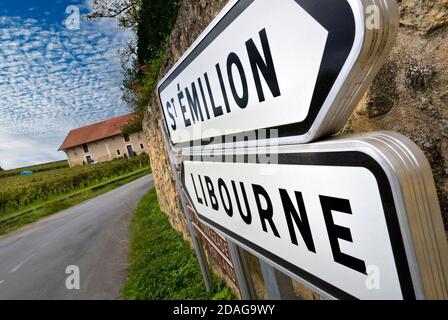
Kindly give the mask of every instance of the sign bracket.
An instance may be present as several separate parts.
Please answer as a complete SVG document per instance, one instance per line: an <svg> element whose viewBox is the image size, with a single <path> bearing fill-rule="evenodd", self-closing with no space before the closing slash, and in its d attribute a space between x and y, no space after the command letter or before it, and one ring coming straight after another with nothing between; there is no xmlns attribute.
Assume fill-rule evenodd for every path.
<svg viewBox="0 0 448 320"><path fill-rule="evenodd" d="M260 265L268 295L269 300L297 300L292 284L292 279L269 264L262 259L259 259Z"/></svg>
<svg viewBox="0 0 448 320"><path fill-rule="evenodd" d="M239 286L240 290L241 298L244 300L252 300L256 299L255 291L253 287L246 259L245 260L244 254L239 247L228 238L226 238L229 248L230 254L232 258L234 264L235 272Z"/></svg>

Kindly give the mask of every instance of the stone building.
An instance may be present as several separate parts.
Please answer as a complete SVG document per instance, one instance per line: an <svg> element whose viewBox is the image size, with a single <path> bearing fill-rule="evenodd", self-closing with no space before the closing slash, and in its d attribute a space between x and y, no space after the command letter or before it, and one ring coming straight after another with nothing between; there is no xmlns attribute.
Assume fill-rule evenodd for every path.
<svg viewBox="0 0 448 320"><path fill-rule="evenodd" d="M71 167L79 165L104 162L126 157L132 157L140 154L144 152L148 154L148 147L144 132L138 132L127 134L122 132L123 128L132 120L135 114L131 113L79 128L70 131L59 149L63 151L67 154L69 164Z"/></svg>

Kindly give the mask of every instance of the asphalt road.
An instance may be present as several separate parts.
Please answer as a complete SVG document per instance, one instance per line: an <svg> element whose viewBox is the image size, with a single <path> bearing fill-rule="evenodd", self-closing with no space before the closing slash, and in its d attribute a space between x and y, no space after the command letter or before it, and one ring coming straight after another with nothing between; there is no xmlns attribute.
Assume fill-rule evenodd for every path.
<svg viewBox="0 0 448 320"><path fill-rule="evenodd" d="M133 212L142 196L153 187L152 177L148 175L97 197L82 203L22 229L0 238L0 299L119 299L126 276L129 235L128 225ZM66 279L70 277L69 284L76 285L74 278L76 271L69 270L71 274L66 274L67 267L73 265L79 267L80 289L67 290Z"/></svg>

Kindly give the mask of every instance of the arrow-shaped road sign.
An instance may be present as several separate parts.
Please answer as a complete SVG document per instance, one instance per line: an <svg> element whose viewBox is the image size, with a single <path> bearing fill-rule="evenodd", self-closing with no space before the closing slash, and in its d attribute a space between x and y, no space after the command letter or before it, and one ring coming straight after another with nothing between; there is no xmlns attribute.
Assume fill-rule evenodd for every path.
<svg viewBox="0 0 448 320"><path fill-rule="evenodd" d="M236 146L228 143L236 136L237 146L241 146L244 140L250 140L248 145L255 144L260 130L270 129L269 135L279 137L279 143L304 143L332 133L342 128L362 95L383 62L394 40L398 21L398 12L395 1L381 0L241 0L230 2L159 84L158 91L167 127L173 144L178 147L200 146L206 144L220 144L226 146ZM377 19L376 23L369 23L369 18Z"/></svg>

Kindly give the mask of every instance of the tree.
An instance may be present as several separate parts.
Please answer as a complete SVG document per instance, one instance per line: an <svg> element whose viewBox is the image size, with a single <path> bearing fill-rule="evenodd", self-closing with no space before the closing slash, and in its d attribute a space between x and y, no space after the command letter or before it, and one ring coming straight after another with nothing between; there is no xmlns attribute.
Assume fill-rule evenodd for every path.
<svg viewBox="0 0 448 320"><path fill-rule="evenodd" d="M4 171L4 170L0 165L0 171Z"/></svg>
<svg viewBox="0 0 448 320"><path fill-rule="evenodd" d="M181 0L92 0L93 12L87 15L87 19L106 18L112 18L118 21L119 26L130 30L135 34L135 39L130 40L121 51L121 59L124 77L122 88L122 98L137 115L135 121L126 127L126 131L140 130L144 112L146 111L149 98L155 84L163 57L163 51L169 34L176 20Z"/></svg>
<svg viewBox="0 0 448 320"><path fill-rule="evenodd" d="M167 37L171 31L176 20L180 4L180 0L141 0L140 12L138 16L137 31L137 62L140 64L146 64L156 57L161 48L167 40Z"/></svg>
<svg viewBox="0 0 448 320"><path fill-rule="evenodd" d="M88 19L103 18L112 18L117 20L119 25L124 28L128 28L136 32L138 22L139 12L142 0L93 0L92 4L93 10L90 14L86 15Z"/></svg>
<svg viewBox="0 0 448 320"><path fill-rule="evenodd" d="M110 19L115 19L120 27L131 30L136 35L138 25L140 8L141 6L142 0L93 0L92 5L93 11L85 16L88 19L99 19L103 18ZM137 53L137 44L135 39L131 39L126 44L122 50L120 50L122 67L125 71L136 57Z"/></svg>

